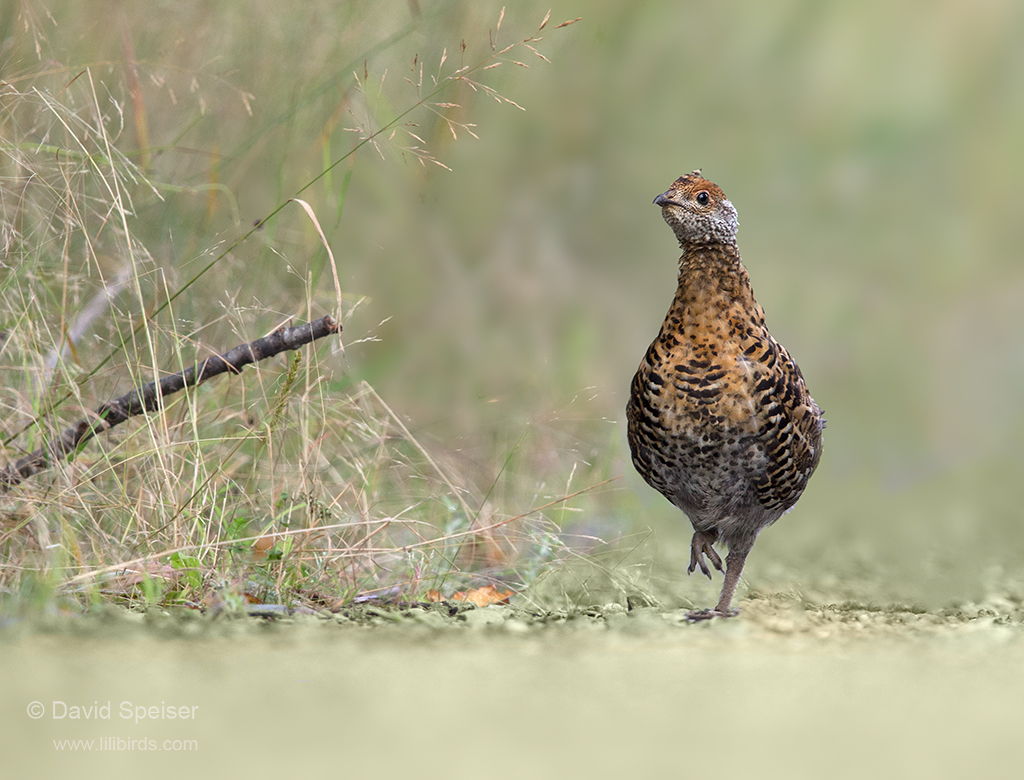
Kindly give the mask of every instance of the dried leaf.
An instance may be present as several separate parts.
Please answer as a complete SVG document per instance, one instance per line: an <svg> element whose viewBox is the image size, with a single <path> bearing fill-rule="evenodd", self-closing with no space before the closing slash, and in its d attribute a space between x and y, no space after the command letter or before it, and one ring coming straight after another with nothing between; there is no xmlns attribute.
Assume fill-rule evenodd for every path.
<svg viewBox="0 0 1024 780"><path fill-rule="evenodd" d="M254 540L252 547L254 560L261 560L266 558L267 554L277 541L277 537L268 536L264 536Z"/></svg>
<svg viewBox="0 0 1024 780"><path fill-rule="evenodd" d="M458 591L451 597L450 601L466 601L481 607L493 604L508 604L510 599L513 594L511 590L507 590L504 592L499 591L494 585L489 584L473 590L467 591Z"/></svg>

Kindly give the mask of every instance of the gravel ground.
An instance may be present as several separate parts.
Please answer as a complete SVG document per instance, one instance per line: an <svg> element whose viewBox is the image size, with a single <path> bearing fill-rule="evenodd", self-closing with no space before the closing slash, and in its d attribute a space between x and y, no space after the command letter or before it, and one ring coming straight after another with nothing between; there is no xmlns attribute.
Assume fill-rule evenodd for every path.
<svg viewBox="0 0 1024 780"><path fill-rule="evenodd" d="M1021 605L1006 597L938 612L851 604L809 605L790 597L747 597L739 620L689 625L682 610L611 606L544 613L508 606L450 608L446 605L364 606L336 615L303 615L266 619L110 611L106 615L8 624L0 634L2 729L6 763L39 775L109 776L111 770L157 777L228 770L266 777L336 762L340 776L557 777L685 776L691 773L741 773L753 777L909 777L1016 776L1016 740L1024 709L1024 634ZM92 750L58 749L54 741L93 740ZM33 701L42 717L29 717Z"/></svg>

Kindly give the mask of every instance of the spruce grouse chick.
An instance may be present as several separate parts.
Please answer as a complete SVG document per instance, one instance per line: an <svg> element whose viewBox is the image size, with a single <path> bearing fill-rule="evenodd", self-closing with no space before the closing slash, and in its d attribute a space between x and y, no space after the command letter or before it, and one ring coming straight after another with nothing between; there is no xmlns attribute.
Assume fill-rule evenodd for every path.
<svg viewBox="0 0 1024 780"><path fill-rule="evenodd" d="M737 246L738 214L721 189L695 172L677 179L667 191L654 199L682 247L676 295L658 335L646 353L633 380L627 409L628 437L634 465L643 478L686 514L694 527L689 573L698 568L711 578L706 558L721 572L723 561L712 545L720 541L728 547L724 585L716 608L689 612L691 621L738 614L730 606L746 558L760 532L795 505L820 459L824 421L796 363L767 330L762 308L757 304Z"/></svg>

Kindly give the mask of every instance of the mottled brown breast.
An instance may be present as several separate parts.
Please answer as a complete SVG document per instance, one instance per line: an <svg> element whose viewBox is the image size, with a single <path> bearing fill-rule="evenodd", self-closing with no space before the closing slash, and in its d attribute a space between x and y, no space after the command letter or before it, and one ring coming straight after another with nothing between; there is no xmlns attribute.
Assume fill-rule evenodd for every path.
<svg viewBox="0 0 1024 780"><path fill-rule="evenodd" d="M681 269L679 290L657 338L650 346L634 378L627 413L633 463L646 480L692 516L726 511L756 497L769 523L796 503L820 457L822 421L820 411L807 391L800 370L784 348L770 336L737 253L696 252Z"/></svg>

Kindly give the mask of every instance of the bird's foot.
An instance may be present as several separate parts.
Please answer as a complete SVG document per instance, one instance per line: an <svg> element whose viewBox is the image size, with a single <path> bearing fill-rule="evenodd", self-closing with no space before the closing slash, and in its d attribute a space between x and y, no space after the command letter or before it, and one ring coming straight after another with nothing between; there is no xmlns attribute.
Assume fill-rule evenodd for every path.
<svg viewBox="0 0 1024 780"><path fill-rule="evenodd" d="M691 560L687 572L692 574L698 566L702 573L711 580L712 576L706 560L705 555L710 559L712 565L720 572L724 571L722 560L718 553L713 548L714 537L698 531L694 533L691 543Z"/></svg>
<svg viewBox="0 0 1024 780"><path fill-rule="evenodd" d="M727 618L736 616L740 613L738 609L732 609L720 610L716 608L715 609L693 610L686 614L686 620L691 623L699 622L716 618Z"/></svg>

